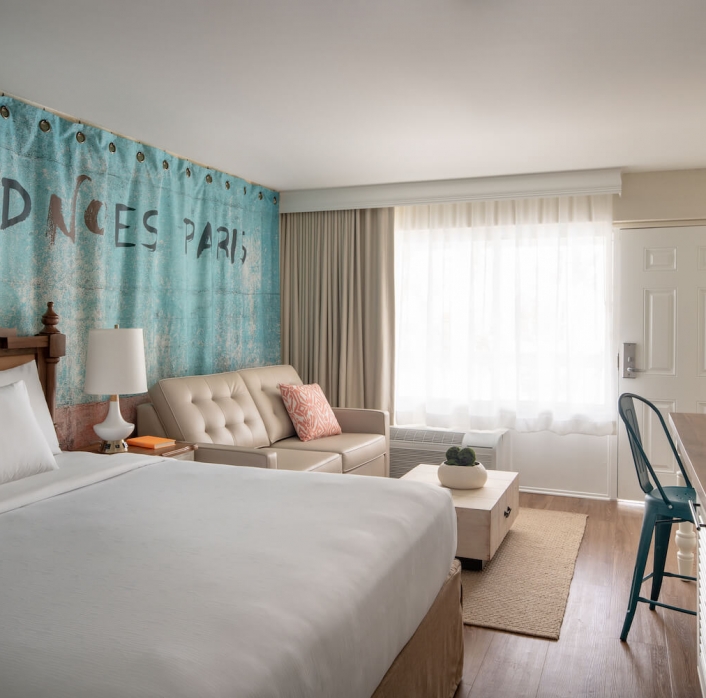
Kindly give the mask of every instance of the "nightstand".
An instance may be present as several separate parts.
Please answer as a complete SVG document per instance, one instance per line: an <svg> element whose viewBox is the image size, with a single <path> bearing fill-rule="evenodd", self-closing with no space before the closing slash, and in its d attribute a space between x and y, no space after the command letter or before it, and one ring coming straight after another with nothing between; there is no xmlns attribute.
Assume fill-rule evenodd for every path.
<svg viewBox="0 0 706 698"><path fill-rule="evenodd" d="M128 453L134 454L155 456L173 458L181 460L194 460L194 451L199 447L195 444L184 442L177 442L176 444L154 449L141 448L128 445ZM95 442L85 447L73 450L100 453L100 442Z"/></svg>

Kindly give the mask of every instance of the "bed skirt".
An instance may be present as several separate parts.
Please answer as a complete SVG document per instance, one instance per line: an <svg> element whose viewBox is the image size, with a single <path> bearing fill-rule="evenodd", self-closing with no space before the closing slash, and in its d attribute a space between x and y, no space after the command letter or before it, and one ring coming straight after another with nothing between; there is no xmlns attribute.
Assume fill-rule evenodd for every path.
<svg viewBox="0 0 706 698"><path fill-rule="evenodd" d="M462 677L464 652L461 598L461 567L458 560L454 560L448 577L428 612L411 638L396 658L372 696L374 698L452 698Z"/></svg>

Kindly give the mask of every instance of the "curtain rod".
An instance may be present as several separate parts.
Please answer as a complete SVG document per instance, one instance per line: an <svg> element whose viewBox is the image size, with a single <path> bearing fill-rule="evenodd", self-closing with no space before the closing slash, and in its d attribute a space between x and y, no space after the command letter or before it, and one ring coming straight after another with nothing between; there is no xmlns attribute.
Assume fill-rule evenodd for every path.
<svg viewBox="0 0 706 698"><path fill-rule="evenodd" d="M280 192L280 213L306 212L368 208L515 198L530 198L608 194L620 194L622 185L620 168L589 170L430 181L385 184L349 187L288 191Z"/></svg>

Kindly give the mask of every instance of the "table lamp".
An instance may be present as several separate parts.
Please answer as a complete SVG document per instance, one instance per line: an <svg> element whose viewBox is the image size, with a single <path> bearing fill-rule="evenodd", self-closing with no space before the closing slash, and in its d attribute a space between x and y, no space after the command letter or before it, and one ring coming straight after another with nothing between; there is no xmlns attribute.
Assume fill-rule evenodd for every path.
<svg viewBox="0 0 706 698"><path fill-rule="evenodd" d="M123 419L119 405L119 394L133 394L147 392L143 329L121 329L117 324L114 329L93 329L89 331L84 392L88 394L110 395L108 414L104 422L94 425L95 432L102 440L101 452L106 453L127 452L127 446L124 439L132 433L134 426Z"/></svg>

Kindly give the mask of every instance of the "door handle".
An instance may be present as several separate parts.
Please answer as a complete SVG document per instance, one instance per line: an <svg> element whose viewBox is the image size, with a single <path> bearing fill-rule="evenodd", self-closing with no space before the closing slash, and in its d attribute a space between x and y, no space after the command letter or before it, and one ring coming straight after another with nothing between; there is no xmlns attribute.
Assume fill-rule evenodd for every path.
<svg viewBox="0 0 706 698"><path fill-rule="evenodd" d="M635 379L637 373L643 373L647 372L646 369L639 369L635 367L636 359L636 343L623 343L623 368L622 377L624 378Z"/></svg>

